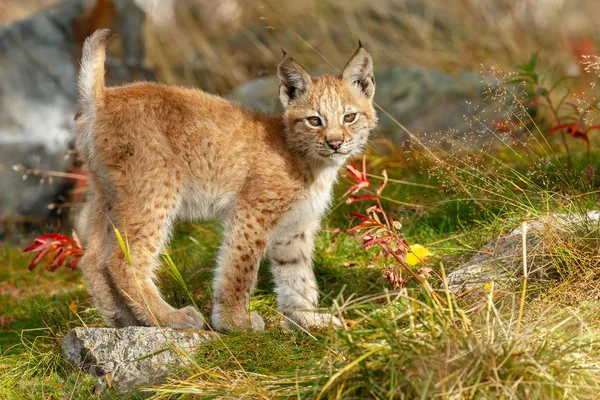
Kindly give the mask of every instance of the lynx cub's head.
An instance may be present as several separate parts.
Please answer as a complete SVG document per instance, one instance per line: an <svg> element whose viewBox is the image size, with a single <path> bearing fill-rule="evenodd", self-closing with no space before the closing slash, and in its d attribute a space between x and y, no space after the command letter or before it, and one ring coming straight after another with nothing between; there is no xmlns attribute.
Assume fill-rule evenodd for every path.
<svg viewBox="0 0 600 400"><path fill-rule="evenodd" d="M297 61L285 54L278 67L279 87L279 96L285 110L284 117L286 128L286 141L291 150L313 162L323 162L340 163L353 156L361 153L366 146L370 130L376 126L377 118L372 103L375 91L375 83L372 58L359 42L359 47L346 66L340 76L324 75L312 78Z"/></svg>

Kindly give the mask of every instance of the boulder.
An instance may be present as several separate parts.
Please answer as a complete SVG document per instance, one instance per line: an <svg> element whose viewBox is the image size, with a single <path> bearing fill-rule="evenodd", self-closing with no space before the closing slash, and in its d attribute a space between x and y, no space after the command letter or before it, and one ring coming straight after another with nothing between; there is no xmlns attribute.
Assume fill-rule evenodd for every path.
<svg viewBox="0 0 600 400"><path fill-rule="evenodd" d="M140 41L144 13L134 5L134 0L116 0L100 2L114 14L105 11L102 21L94 19L94 12L100 12L95 0L68 0L43 10L26 19L0 26L0 235L2 231L2 221L9 219L35 219L49 216L48 204L53 202L65 183L62 177L51 179L40 171L66 171L69 147L74 138L73 120L77 107L76 79L82 42L85 36L95 29L96 25L108 25L119 31L116 47L122 47L122 58L108 57L108 80L111 84L136 79L143 70L143 47Z"/></svg>
<svg viewBox="0 0 600 400"><path fill-rule="evenodd" d="M76 94L75 84L76 68L71 58L76 51L71 39L72 34L71 21L83 12L84 2L71 1L49 8L27 19L0 27L0 219L10 216L44 216L48 214L47 206L62 181L58 180L51 184L40 185L40 177L24 180L28 176L12 171L13 165L22 164L28 169L36 168L47 170L64 171L66 166L65 154L72 138L72 121L75 110Z"/></svg>
<svg viewBox="0 0 600 400"><path fill-rule="evenodd" d="M63 339L63 352L67 361L77 368L98 378L100 382L100 388L110 386L116 389L123 390L138 386L151 384L163 378L170 368L184 365L188 363L190 355L196 346L215 337L216 333L205 331L182 331L148 327L129 327L120 329L108 328L85 328L79 327L71 330Z"/></svg>
<svg viewBox="0 0 600 400"><path fill-rule="evenodd" d="M459 266L447 275L448 288L457 294L471 289L478 288L489 282L504 282L514 279L521 279L523 275L523 259L522 226L513 230L507 235L491 241L465 263ZM556 277L552 252L552 243L546 240L546 234L550 231L554 234L561 235L577 229L587 229L591 226L598 230L600 223L600 210L593 210L585 213L569 214L551 214L526 222L527 228L526 238L528 274L529 278L537 280L548 280Z"/></svg>

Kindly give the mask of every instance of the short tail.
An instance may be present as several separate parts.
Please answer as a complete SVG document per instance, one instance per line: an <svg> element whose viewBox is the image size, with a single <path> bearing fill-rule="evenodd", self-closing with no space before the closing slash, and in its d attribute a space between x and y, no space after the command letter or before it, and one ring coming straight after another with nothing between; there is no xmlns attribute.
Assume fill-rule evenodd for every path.
<svg viewBox="0 0 600 400"><path fill-rule="evenodd" d="M101 104L103 100L105 85L104 75L105 73L105 49L108 42L114 35L109 29L101 29L96 31L86 39L83 48L80 70L78 78L78 83L79 101L83 112L86 114L95 110L97 104Z"/></svg>

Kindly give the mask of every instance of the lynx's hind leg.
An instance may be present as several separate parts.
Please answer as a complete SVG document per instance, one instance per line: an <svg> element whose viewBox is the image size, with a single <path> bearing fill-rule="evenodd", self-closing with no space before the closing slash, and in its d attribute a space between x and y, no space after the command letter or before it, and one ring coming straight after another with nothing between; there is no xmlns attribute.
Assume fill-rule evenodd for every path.
<svg viewBox="0 0 600 400"><path fill-rule="evenodd" d="M204 325L204 320L201 314L192 306L176 309L171 306L163 299L155 282L155 271L162 246L167 242L178 205L178 195L169 191L173 186L172 181L162 180L156 177L152 180L153 186L142 190L134 184L121 190L130 190L117 207L116 219L122 235L127 237L128 249L128 258L119 246L114 246L108 263L110 273L120 292L139 321L146 325L186 329L201 329Z"/></svg>
<svg viewBox="0 0 600 400"><path fill-rule="evenodd" d="M90 205L88 235L85 254L79 265L83 273L83 277L92 296L94 304L104 318L107 325L118 328L122 327L142 325L125 302L118 290L107 268L107 262L110 255L110 251L116 241L110 220L111 207L101 189L97 186Z"/></svg>

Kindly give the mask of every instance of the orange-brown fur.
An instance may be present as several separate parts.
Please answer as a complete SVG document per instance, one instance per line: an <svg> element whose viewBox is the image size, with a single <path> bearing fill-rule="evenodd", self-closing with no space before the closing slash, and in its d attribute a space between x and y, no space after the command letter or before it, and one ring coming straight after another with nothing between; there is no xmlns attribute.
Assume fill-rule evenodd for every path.
<svg viewBox="0 0 600 400"><path fill-rule="evenodd" d="M280 307L293 324L309 326L326 324L323 315L315 313L317 294L311 267L312 240L328 201L327 195L314 206L315 193L330 192L337 170L346 158L362 150L369 130L375 125L376 117L371 105L372 93L365 97L348 79L326 75L312 79L291 57L285 56L280 65L281 97L287 110L284 116L260 114L201 91L150 83L137 83L105 89L103 78L104 47L112 34L102 29L87 40L84 50L79 86L82 115L77 121L77 149L87 162L93 183L87 251L81 264L85 279L97 307L110 326L153 325L186 328L202 328L204 319L193 306L176 310L163 300L154 282L155 259L167 242L175 219L222 218L225 222L225 237L221 250L214 285L213 325L218 329L246 328L263 329L262 319L255 313L248 313L249 298L256 282L258 264L265 255L269 256L282 284L278 301L289 305ZM329 125L320 130L306 124L306 109L321 104L320 112L338 113L340 104L352 103L360 114L354 127ZM127 234L131 266L116 240L112 226ZM309 211L305 226L284 242L279 240L298 226L296 214L304 214L304 203ZM342 143L338 152L329 155L332 140ZM348 151L342 154L345 139ZM354 130L360 129L360 142Z"/></svg>

